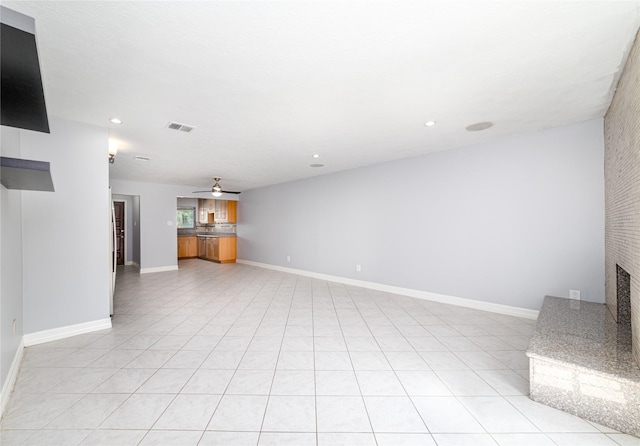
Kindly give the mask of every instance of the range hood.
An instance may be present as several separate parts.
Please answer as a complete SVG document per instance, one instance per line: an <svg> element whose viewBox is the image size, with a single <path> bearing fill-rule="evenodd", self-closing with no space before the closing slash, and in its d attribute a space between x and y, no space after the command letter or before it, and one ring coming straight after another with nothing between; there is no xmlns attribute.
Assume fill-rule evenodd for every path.
<svg viewBox="0 0 640 446"><path fill-rule="evenodd" d="M5 7L0 5L0 125L9 126L41 132L50 133L38 56L35 33L35 20Z"/></svg>

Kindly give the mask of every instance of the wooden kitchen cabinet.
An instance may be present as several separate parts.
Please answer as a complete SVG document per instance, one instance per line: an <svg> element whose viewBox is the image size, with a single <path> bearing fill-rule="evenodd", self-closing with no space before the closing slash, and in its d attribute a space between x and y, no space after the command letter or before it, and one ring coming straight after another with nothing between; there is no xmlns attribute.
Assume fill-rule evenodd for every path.
<svg viewBox="0 0 640 446"><path fill-rule="evenodd" d="M198 202L198 218L199 222L204 224L211 223L237 223L237 202L229 200L199 199Z"/></svg>
<svg viewBox="0 0 640 446"><path fill-rule="evenodd" d="M206 259L208 260L219 261L219 238L215 237L210 237L206 239Z"/></svg>
<svg viewBox="0 0 640 446"><path fill-rule="evenodd" d="M236 263L236 237L207 237L205 238L200 238L200 258L220 263Z"/></svg>
<svg viewBox="0 0 640 446"><path fill-rule="evenodd" d="M198 253L197 238L196 236L178 236L177 246L178 250L178 259L191 258L197 257Z"/></svg>
<svg viewBox="0 0 640 446"><path fill-rule="evenodd" d="M209 220L209 215L214 214L216 206L216 200L210 199L199 199L198 201L199 207L198 214L200 223L212 223L214 222Z"/></svg>
<svg viewBox="0 0 640 446"><path fill-rule="evenodd" d="M221 222L219 223L224 223L228 221L228 204L227 200L215 200L215 207L214 214L215 218L214 219L216 223Z"/></svg>
<svg viewBox="0 0 640 446"><path fill-rule="evenodd" d="M190 240L189 244L188 253L189 258L194 258L198 256L198 248L197 241L198 243L197 237L193 236L194 237L188 237Z"/></svg>
<svg viewBox="0 0 640 446"><path fill-rule="evenodd" d="M236 263L236 257L237 237L220 237L219 240L219 257L218 261L221 263Z"/></svg>
<svg viewBox="0 0 640 446"><path fill-rule="evenodd" d="M202 259L206 259L206 240L208 240L204 237L198 237L198 248L197 253L198 251L198 257Z"/></svg>
<svg viewBox="0 0 640 446"><path fill-rule="evenodd" d="M237 202L235 201L207 199L199 199L198 212L198 218L200 223L237 223ZM213 220L211 217L213 214Z"/></svg>
<svg viewBox="0 0 640 446"><path fill-rule="evenodd" d="M230 223L237 223L237 202L235 201L231 201L231 200L227 202L227 222Z"/></svg>

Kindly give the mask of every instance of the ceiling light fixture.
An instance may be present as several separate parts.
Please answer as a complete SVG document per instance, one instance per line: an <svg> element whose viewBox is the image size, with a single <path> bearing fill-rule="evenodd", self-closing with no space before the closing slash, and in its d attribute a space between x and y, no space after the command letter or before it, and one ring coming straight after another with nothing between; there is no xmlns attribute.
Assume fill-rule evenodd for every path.
<svg viewBox="0 0 640 446"><path fill-rule="evenodd" d="M430 120L429 122L428 120L425 124L426 127L431 127L436 125L436 121Z"/></svg>
<svg viewBox="0 0 640 446"><path fill-rule="evenodd" d="M318 154L313 154L312 157L317 159L318 158L321 156Z"/></svg>
<svg viewBox="0 0 640 446"><path fill-rule="evenodd" d="M113 141L109 141L108 146L108 151L109 163L113 164L115 160L115 157L118 151L117 142Z"/></svg>
<svg viewBox="0 0 640 446"><path fill-rule="evenodd" d="M490 128L494 125L492 122L478 122L480 123L473 124L466 127L466 130L470 132L479 131L481 131Z"/></svg>
<svg viewBox="0 0 640 446"><path fill-rule="evenodd" d="M219 180L220 182L221 178L217 177L214 178L215 183L212 188L211 193L214 197L221 197L222 195L222 189L220 185L219 184Z"/></svg>
<svg viewBox="0 0 640 446"><path fill-rule="evenodd" d="M118 118L114 117L109 119L110 122L116 124L122 124L122 121Z"/></svg>

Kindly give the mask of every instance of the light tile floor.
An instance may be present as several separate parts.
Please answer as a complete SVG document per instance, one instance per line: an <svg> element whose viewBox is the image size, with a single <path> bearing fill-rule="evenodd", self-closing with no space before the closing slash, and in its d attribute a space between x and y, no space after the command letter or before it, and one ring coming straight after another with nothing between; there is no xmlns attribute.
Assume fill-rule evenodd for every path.
<svg viewBox="0 0 640 446"><path fill-rule="evenodd" d="M379 445L501 445L640 445L640 440L528 400L528 362L524 353L535 321L447 305L241 265L220 265L195 259L180 262L180 271L142 275L129 268L119 270L113 328L27 348L19 377L0 431L1 445L279 445Z"/></svg>

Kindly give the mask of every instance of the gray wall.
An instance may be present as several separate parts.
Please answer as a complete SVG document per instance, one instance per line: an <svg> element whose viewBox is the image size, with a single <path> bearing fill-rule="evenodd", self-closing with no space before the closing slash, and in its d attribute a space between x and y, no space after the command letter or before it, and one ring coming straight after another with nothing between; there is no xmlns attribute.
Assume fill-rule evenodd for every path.
<svg viewBox="0 0 640 446"><path fill-rule="evenodd" d="M177 201L177 206L186 207L194 207L197 211L198 205L198 199L196 198L178 198Z"/></svg>
<svg viewBox="0 0 640 446"><path fill-rule="evenodd" d="M24 158L50 161L55 193L23 193L22 208L24 272L24 332L28 333L109 318L109 243L107 235L109 231L108 170L107 148L108 144L108 129L55 118L50 118L51 134L21 131L21 151Z"/></svg>
<svg viewBox="0 0 640 446"><path fill-rule="evenodd" d="M22 244L22 192L18 190L9 190L0 185L0 244L1 248L0 269L0 389L4 384L23 334L23 267ZM20 157L20 132L16 129L0 126L1 156ZM13 334L13 319L16 319L16 335ZM42 192L25 192L29 193L44 193Z"/></svg>
<svg viewBox="0 0 640 446"><path fill-rule="evenodd" d="M242 218L238 224L238 258L359 280L538 310L545 294L567 297L569 288L582 290L582 299L602 302L604 297L604 246L603 125L602 118L583 123L507 138L496 142L429 154L425 156L381 164L244 192L238 206ZM356 264L362 264L362 272L356 272Z"/></svg>

